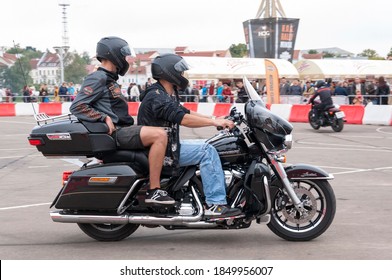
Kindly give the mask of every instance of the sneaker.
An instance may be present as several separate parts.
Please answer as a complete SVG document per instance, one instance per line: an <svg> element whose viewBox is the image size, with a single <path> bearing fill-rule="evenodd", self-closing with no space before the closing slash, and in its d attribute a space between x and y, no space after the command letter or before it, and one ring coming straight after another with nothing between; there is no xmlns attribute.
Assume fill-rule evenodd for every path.
<svg viewBox="0 0 392 280"><path fill-rule="evenodd" d="M175 203L175 200L169 196L167 192L163 190L159 189L151 189L153 190L148 190L146 194L145 203L152 203L161 204L170 205Z"/></svg>
<svg viewBox="0 0 392 280"><path fill-rule="evenodd" d="M228 206L224 205L213 205L206 209L205 208L204 215L207 217L227 217L236 216L240 214L241 214L241 210L237 208L229 208Z"/></svg>

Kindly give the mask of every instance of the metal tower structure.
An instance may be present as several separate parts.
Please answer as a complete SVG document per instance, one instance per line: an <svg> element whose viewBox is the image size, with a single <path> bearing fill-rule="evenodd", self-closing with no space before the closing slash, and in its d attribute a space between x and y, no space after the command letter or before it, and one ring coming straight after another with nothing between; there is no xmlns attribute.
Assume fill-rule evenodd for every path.
<svg viewBox="0 0 392 280"><path fill-rule="evenodd" d="M68 27L67 8L68 7L70 6L70 2L67 0L60 0L59 3L59 5L62 9L62 19L63 29L62 42L63 47L69 46Z"/></svg>
<svg viewBox="0 0 392 280"><path fill-rule="evenodd" d="M286 18L286 16L282 6L280 2L280 0L262 0L261 4L256 15L256 18L278 18L279 16L283 18Z"/></svg>

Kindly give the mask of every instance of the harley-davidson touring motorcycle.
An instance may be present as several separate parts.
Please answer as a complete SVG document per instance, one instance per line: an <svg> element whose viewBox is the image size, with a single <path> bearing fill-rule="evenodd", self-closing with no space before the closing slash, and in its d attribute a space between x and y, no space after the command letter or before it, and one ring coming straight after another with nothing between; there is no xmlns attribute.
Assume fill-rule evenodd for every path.
<svg viewBox="0 0 392 280"><path fill-rule="evenodd" d="M145 194L148 187L148 159L145 151L118 150L104 123L90 123L78 120L71 115L65 115L51 118L41 114L36 115L37 125L32 131L29 137L30 144L35 146L45 157L75 157L96 158L101 161L86 162L78 171L63 172L63 185L51 206L50 216L54 222L67 223L76 223L85 234L99 241L118 241L130 236L139 226L154 227L161 226L168 230L187 229L244 229L250 227L251 223L266 224L275 234L284 239L292 241L306 241L316 238L326 231L333 221L336 208L336 199L332 188L328 182L334 177L317 167L304 164L284 165L285 154L292 146L292 124L269 111L248 80L244 78L245 89L250 97L244 108L244 115L233 108L228 117L237 125L231 130L222 130L216 135L206 141L215 147L219 154L227 185L227 200L230 205L241 209L242 213L232 217L213 218L204 216L204 201L203 184L198 166L189 166L178 170L177 175L165 167L161 175L161 185L175 200L175 204L170 206L157 206L145 203Z"/></svg>
<svg viewBox="0 0 392 280"><path fill-rule="evenodd" d="M310 124L313 129L317 130L321 127L326 127L330 125L334 132L341 132L344 127L345 117L345 113L338 108L334 105L327 106L324 111L317 113L313 105L319 104L321 101L314 100L312 103L312 107L308 114L308 119Z"/></svg>

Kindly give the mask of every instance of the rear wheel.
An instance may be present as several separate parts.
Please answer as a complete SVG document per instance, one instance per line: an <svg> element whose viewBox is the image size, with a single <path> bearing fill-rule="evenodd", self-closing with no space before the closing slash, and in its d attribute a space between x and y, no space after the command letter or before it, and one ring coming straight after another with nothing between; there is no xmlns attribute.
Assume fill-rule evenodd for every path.
<svg viewBox="0 0 392 280"><path fill-rule="evenodd" d="M282 238L291 241L306 241L311 240L319 236L326 231L331 224L334 218L336 209L336 199L331 186L326 180L304 180L293 182L294 190L297 196L303 204L304 208L304 212L302 213L296 209L286 192L282 187L273 185L271 195L272 204L271 215L271 220L268 225L269 229Z"/></svg>
<svg viewBox="0 0 392 280"><path fill-rule="evenodd" d="M317 119L316 118L314 113L312 109L311 111L309 111L308 115L308 119L310 124L313 129L318 130L320 128L320 124L319 124Z"/></svg>
<svg viewBox="0 0 392 280"><path fill-rule="evenodd" d="M140 224L90 224L78 223L78 225L82 231L92 238L101 241L119 241L129 236L136 231Z"/></svg>
<svg viewBox="0 0 392 280"><path fill-rule="evenodd" d="M344 126L344 122L343 119L339 118L341 119L336 118L336 116L333 117L332 126L331 124L332 129L336 132L340 132L342 131Z"/></svg>

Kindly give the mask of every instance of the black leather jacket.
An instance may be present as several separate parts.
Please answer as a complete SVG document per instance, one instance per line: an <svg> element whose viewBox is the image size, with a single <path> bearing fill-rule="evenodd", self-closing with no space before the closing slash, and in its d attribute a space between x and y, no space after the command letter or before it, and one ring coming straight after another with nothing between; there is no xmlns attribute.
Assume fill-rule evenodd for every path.
<svg viewBox="0 0 392 280"><path fill-rule="evenodd" d="M164 165L169 166L178 166L179 152L180 151L179 126L186 113L187 115L190 111L180 104L177 97L168 95L163 86L158 82L145 89L147 90L141 94L140 98L141 102L138 113L138 125L155 126L163 127L167 128L168 134L168 145Z"/></svg>

